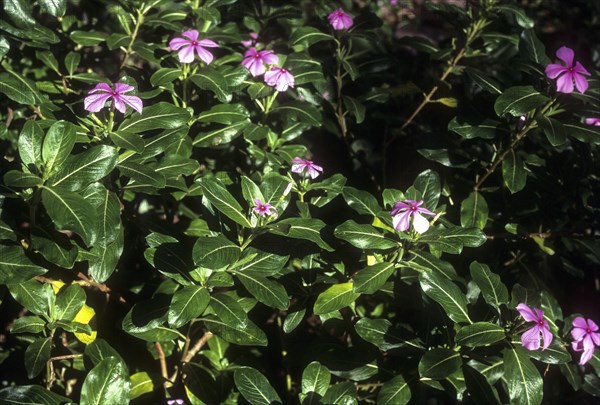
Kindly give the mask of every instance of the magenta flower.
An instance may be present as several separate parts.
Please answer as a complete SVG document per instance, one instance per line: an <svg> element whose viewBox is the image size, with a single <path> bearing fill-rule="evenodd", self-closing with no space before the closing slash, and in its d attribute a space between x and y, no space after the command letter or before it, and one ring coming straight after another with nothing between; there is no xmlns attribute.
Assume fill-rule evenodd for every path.
<svg viewBox="0 0 600 405"><path fill-rule="evenodd" d="M413 226L416 232L421 234L427 231L430 225L428 220L420 214L430 215L434 215L436 214L421 206L424 201L404 200L406 201L399 201L395 203L390 213L393 218L393 225L396 230L404 232L410 227L410 218L412 215L413 221Z"/></svg>
<svg viewBox="0 0 600 405"><path fill-rule="evenodd" d="M334 29L335 30L339 30L348 29L353 26L353 21L351 17L347 14L340 8L332 12L328 16L328 20Z"/></svg>
<svg viewBox="0 0 600 405"><path fill-rule="evenodd" d="M106 83L100 83L95 86L95 88L88 92L88 96L84 100L84 107L87 111L94 112L100 111L108 100L112 98L113 102L115 108L122 113L125 113L126 109L126 105L128 105L141 114L143 105L141 100L138 96L127 95L123 94L134 90L133 86L123 83L116 83L114 90Z"/></svg>
<svg viewBox="0 0 600 405"><path fill-rule="evenodd" d="M600 333L597 332L599 328L597 324L591 319L585 319L582 317L577 317L572 321L573 328L571 331L571 337L573 338L572 347L574 351L583 351L579 364L583 365L591 359L593 355L596 346L600 346Z"/></svg>
<svg viewBox="0 0 600 405"><path fill-rule="evenodd" d="M255 202L256 204L252 211L256 212L259 215L263 217L270 215L273 213L274 208L271 204L267 203L263 203L259 198L255 198Z"/></svg>
<svg viewBox="0 0 600 405"><path fill-rule="evenodd" d="M292 161L291 171L295 173L299 173L300 174L306 171L308 175L312 180L319 176L320 173L323 172L323 168L313 163L312 161L303 159L299 157L295 157Z"/></svg>
<svg viewBox="0 0 600 405"><path fill-rule="evenodd" d="M585 123L589 125L600 126L600 118L586 118L585 121Z"/></svg>
<svg viewBox="0 0 600 405"><path fill-rule="evenodd" d="M536 324L531 328L523 333L521 337L522 346L529 350L537 350L540 346L540 333L544 342L542 350L545 350L551 343L553 339L553 336L549 329L547 322L543 319L544 313L541 309L535 308L532 311L525 303L520 303L516 308L518 311L527 322L535 322Z"/></svg>
<svg viewBox="0 0 600 405"><path fill-rule="evenodd" d="M583 75L591 75L578 61L573 64L574 60L574 54L573 50L567 47L563 46L556 52L556 56L565 63L566 67L560 64L550 64L546 67L545 72L550 79L554 79L558 77L557 84L557 92L568 93L573 92L573 82L579 92L583 94L588 89L588 83L586 79Z"/></svg>
<svg viewBox="0 0 600 405"><path fill-rule="evenodd" d="M178 53L179 61L183 63L192 63L194 60L194 52L195 50L201 60L205 62L207 65L211 63L213 59L213 55L204 48L207 47L218 47L219 45L212 40L206 39L198 40L199 31L192 29L182 33L183 38L179 37L173 38L169 43L169 48L175 51L179 50Z"/></svg>
<svg viewBox="0 0 600 405"><path fill-rule="evenodd" d="M241 41L241 44L245 47L249 47L255 44L256 44L258 38L258 34L253 32L252 31L249 35L250 39Z"/></svg>
<svg viewBox="0 0 600 405"><path fill-rule="evenodd" d="M286 91L290 87L294 88L294 77L288 70L274 66L270 71L265 73L264 78L266 84L270 86L275 87L277 91L282 92Z"/></svg>
<svg viewBox="0 0 600 405"><path fill-rule="evenodd" d="M280 59L270 50L266 50L258 51L253 47L244 52L244 58L241 64L248 69L253 76L258 76L264 74L266 70L264 64L271 65L277 63Z"/></svg>

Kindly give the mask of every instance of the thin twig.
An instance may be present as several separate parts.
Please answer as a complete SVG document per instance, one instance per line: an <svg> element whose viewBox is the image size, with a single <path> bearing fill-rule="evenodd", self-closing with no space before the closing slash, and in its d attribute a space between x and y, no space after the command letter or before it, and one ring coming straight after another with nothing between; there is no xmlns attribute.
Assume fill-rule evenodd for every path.
<svg viewBox="0 0 600 405"><path fill-rule="evenodd" d="M172 385L172 381L170 380L169 379L167 367L165 354L160 343L161 342L155 342L154 345L156 350L158 354L159 361L161 370L161 374L163 378L164 382L163 384L165 388L170 388Z"/></svg>
<svg viewBox="0 0 600 405"><path fill-rule="evenodd" d="M127 63L129 58L133 51L132 48L138 34L139 28L142 24L144 19L144 13L141 9L136 11L138 16L136 23L133 31L130 42L125 52L124 58L120 67L122 69Z"/></svg>
<svg viewBox="0 0 600 405"><path fill-rule="evenodd" d="M185 350L181 359L181 370L185 364L190 362L193 358L206 344L210 339L214 336L212 332L207 331L196 343L190 350ZM175 371L167 381L172 385L175 381L177 377L179 370L175 370ZM186 343L186 348L189 347L189 339Z"/></svg>
<svg viewBox="0 0 600 405"><path fill-rule="evenodd" d="M83 354L72 354L68 355L56 356L49 359L49 361L56 361L73 359L83 357Z"/></svg>

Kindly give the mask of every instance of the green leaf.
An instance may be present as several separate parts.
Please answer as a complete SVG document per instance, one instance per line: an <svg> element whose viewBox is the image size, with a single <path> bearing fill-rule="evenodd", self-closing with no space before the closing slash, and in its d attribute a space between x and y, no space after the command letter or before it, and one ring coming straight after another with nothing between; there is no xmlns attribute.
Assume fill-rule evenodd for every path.
<svg viewBox="0 0 600 405"><path fill-rule="evenodd" d="M49 51L36 51L36 58L40 61L59 75L61 75L58 62L55 56Z"/></svg>
<svg viewBox="0 0 600 405"><path fill-rule="evenodd" d="M455 116L448 125L448 130L456 133L466 139L480 138L485 139L494 139L496 136L500 122L489 119L486 119L478 123L470 122L466 122Z"/></svg>
<svg viewBox="0 0 600 405"><path fill-rule="evenodd" d="M232 264L238 260L241 252L239 247L231 242L224 235L216 235L218 236L201 237L194 243L193 252L194 263L199 266L215 270Z"/></svg>
<svg viewBox="0 0 600 405"><path fill-rule="evenodd" d="M190 76L191 81L198 87L203 90L207 90L214 93L219 101L223 103L227 103L231 100L232 96L229 91L227 81L221 73L209 67L203 67L197 71L194 75Z"/></svg>
<svg viewBox="0 0 600 405"><path fill-rule="evenodd" d="M130 382L127 368L121 360L115 357L109 357L99 362L87 375L83 383L81 395L80 405L122 404L128 403L130 398Z"/></svg>
<svg viewBox="0 0 600 405"><path fill-rule="evenodd" d="M514 17L519 26L527 29L531 29L535 26L535 21L527 16L527 15L523 9L517 6L510 4L505 5L495 5L493 9L500 10L503 14L515 16Z"/></svg>
<svg viewBox="0 0 600 405"><path fill-rule="evenodd" d="M335 236L361 249L389 249L398 247L399 243L382 235L378 229L370 225L364 224L359 224L352 220L348 220L336 228L334 232Z"/></svg>
<svg viewBox="0 0 600 405"><path fill-rule="evenodd" d="M24 125L18 140L18 148L22 163L32 172L36 172L33 170L36 166L39 171L43 165L42 154L42 145L45 134L39 124L33 120L27 120Z"/></svg>
<svg viewBox="0 0 600 405"><path fill-rule="evenodd" d="M476 191L472 191L469 195L461 204L460 215L461 227L474 227L480 229L484 229L488 219L488 214L489 212L487 203L483 196Z"/></svg>
<svg viewBox="0 0 600 405"><path fill-rule="evenodd" d="M455 337L456 344L465 346L474 347L484 346L495 343L502 340L506 337L506 333L504 329L498 325L486 322L478 322L473 324L462 327L457 333Z"/></svg>
<svg viewBox="0 0 600 405"><path fill-rule="evenodd" d="M291 116L299 122L318 127L321 127L322 117L320 111L305 102L294 101L281 105L280 105L273 109L272 112L276 112Z"/></svg>
<svg viewBox="0 0 600 405"><path fill-rule="evenodd" d="M426 352L421 359L418 366L418 370L421 378L430 378L436 380L444 379L460 369L462 365L462 361L460 353L456 351L444 348L436 348Z"/></svg>
<svg viewBox="0 0 600 405"><path fill-rule="evenodd" d="M566 141L566 137L567 135L564 127L562 123L552 118L549 118L545 116L537 116L536 120L546 136L548 140L552 146L558 146L563 145Z"/></svg>
<svg viewBox="0 0 600 405"><path fill-rule="evenodd" d="M81 56L78 52L70 51L66 56L64 60L64 64L66 69L70 76L72 76L75 72L81 60Z"/></svg>
<svg viewBox="0 0 600 405"><path fill-rule="evenodd" d="M360 214L370 215L377 218L378 213L382 210L375 197L374 197L368 192L356 189L352 187L347 186L343 188L342 194L347 204L357 212Z"/></svg>
<svg viewBox="0 0 600 405"><path fill-rule="evenodd" d="M33 188L42 185L42 179L36 175L15 170L10 170L4 174L3 180L5 186L13 188Z"/></svg>
<svg viewBox="0 0 600 405"><path fill-rule="evenodd" d="M42 147L42 158L45 165L44 172L46 176L52 174L52 172L58 169L69 156L75 142L76 133L74 125L65 121L56 121L50 128L44 139L44 143Z"/></svg>
<svg viewBox="0 0 600 405"><path fill-rule="evenodd" d="M97 213L90 204L81 196L63 188L45 186L42 190L42 202L48 214L54 223L57 229L61 230L65 229L73 231L79 235L87 246L93 245L98 235L97 222L98 218Z"/></svg>
<svg viewBox="0 0 600 405"><path fill-rule="evenodd" d="M500 403L497 397L497 394L483 374L478 371L474 368L465 364L462 369L468 394L473 399L474 403L497 405Z"/></svg>
<svg viewBox="0 0 600 405"><path fill-rule="evenodd" d="M39 282L33 279L22 283L8 285L9 291L14 299L25 308L27 308L31 313L42 316L48 319L52 308L54 307L55 297L52 287L48 284Z"/></svg>
<svg viewBox="0 0 600 405"><path fill-rule="evenodd" d="M101 145L90 148L85 152L67 157L56 173L47 180L51 186L60 186L70 191L78 191L92 183L100 180L109 174L116 165L118 157L116 148L105 145Z"/></svg>
<svg viewBox="0 0 600 405"><path fill-rule="evenodd" d="M411 261L402 263L405 265L420 272L426 271L435 272L440 274L451 280L454 280L458 278L456 271L449 262L440 259L425 251L410 251L414 257Z"/></svg>
<svg viewBox="0 0 600 405"><path fill-rule="evenodd" d="M97 45L106 40L108 36L107 34L99 32L87 31L73 31L69 36L73 41L79 45L86 46L93 46Z"/></svg>
<svg viewBox="0 0 600 405"><path fill-rule="evenodd" d="M572 360L571 354L567 351L562 342L555 338L552 342L549 347L544 350L527 351L526 354L530 357L544 363L549 364L569 364Z"/></svg>
<svg viewBox="0 0 600 405"><path fill-rule="evenodd" d="M364 105L354 98L346 96L343 96L343 101L346 108L351 114L355 116L357 125L364 121L366 109Z"/></svg>
<svg viewBox="0 0 600 405"><path fill-rule="evenodd" d="M153 392L156 388L152 379L148 373L144 371L145 372L138 372L130 376L130 382L131 389L130 393L130 399L133 400L145 394Z"/></svg>
<svg viewBox="0 0 600 405"><path fill-rule="evenodd" d="M84 352L85 356L89 358L94 366L98 365L102 361L109 358L116 358L123 361L122 357L119 354L115 349L111 347L109 343L102 339L95 339L92 343L87 345Z"/></svg>
<svg viewBox="0 0 600 405"><path fill-rule="evenodd" d="M237 388L244 398L252 405L281 405L281 400L280 398L265 376L258 371L250 367L238 367L234 373L234 381Z"/></svg>
<svg viewBox="0 0 600 405"><path fill-rule="evenodd" d="M182 74L182 70L175 68L161 68L154 72L150 78L150 82L152 86L156 87L168 84L179 78Z"/></svg>
<svg viewBox="0 0 600 405"><path fill-rule="evenodd" d="M407 383L401 375L397 375L384 383L379 392L377 398L377 404L382 405L405 405L411 400L411 393Z"/></svg>
<svg viewBox="0 0 600 405"><path fill-rule="evenodd" d="M20 104L29 105L35 104L38 98L35 90L35 84L29 79L16 75L11 75L8 73L0 73L0 92L6 95L10 99Z"/></svg>
<svg viewBox="0 0 600 405"><path fill-rule="evenodd" d="M51 358L52 340L49 338L40 338L33 341L26 349L24 357L24 364L27 371L28 378L31 379L37 376L45 367L47 361Z"/></svg>
<svg viewBox="0 0 600 405"><path fill-rule="evenodd" d="M578 367L574 364L560 364L559 367L560 371L574 390L577 391L581 389L582 381L581 375L579 374Z"/></svg>
<svg viewBox="0 0 600 405"><path fill-rule="evenodd" d="M233 124L242 121L246 121L249 117L249 112L242 104L220 104L213 106L210 110L200 113L197 120L199 122L209 122L225 124Z"/></svg>
<svg viewBox="0 0 600 405"><path fill-rule="evenodd" d="M348 381L344 381L330 386L323 397L321 401L324 404L329 404L352 405L356 404L357 392L356 386L352 382Z"/></svg>
<svg viewBox="0 0 600 405"><path fill-rule="evenodd" d="M410 347L422 349L423 347L419 339L414 336L406 329L392 326L391 322L386 319L377 319L361 318L354 326L357 333L364 340L374 345L382 351L386 351L401 347Z"/></svg>
<svg viewBox="0 0 600 405"><path fill-rule="evenodd" d="M438 203L441 192L441 184L439 176L435 171L427 170L418 175L413 184L407 191L407 198L415 200L422 199L424 200L423 207L434 210Z"/></svg>
<svg viewBox="0 0 600 405"><path fill-rule="evenodd" d="M467 311L467 307L468 301L465 295L454 283L443 276L435 273L425 272L419 275L420 284L422 289L425 294L440 304L443 308L448 316L455 322L464 322L473 323L469 317Z"/></svg>
<svg viewBox="0 0 600 405"><path fill-rule="evenodd" d="M523 349L519 347L504 350L504 377L506 381L511 404L520 405L532 405L541 404L543 392L543 380L534 364L528 358Z"/></svg>
<svg viewBox="0 0 600 405"><path fill-rule="evenodd" d="M289 305L289 300L288 295L284 287L280 283L268 279L262 276L247 271L243 272L232 271L244 286L257 300L270 307L277 308L283 310L287 309Z"/></svg>
<svg viewBox="0 0 600 405"><path fill-rule="evenodd" d="M86 302L86 295L82 287L77 284L73 284L68 286L61 288L56 298L54 319L57 320L68 321L72 321Z"/></svg>
<svg viewBox="0 0 600 405"><path fill-rule="evenodd" d="M0 36L0 58L2 58L8 53L10 49L10 45L9 43L4 36Z"/></svg>
<svg viewBox="0 0 600 405"><path fill-rule="evenodd" d="M331 375L328 369L317 361L313 361L305 368L302 374L301 387L302 391L301 399L303 405L319 404L321 403L320 399L326 392L329 386L331 378Z"/></svg>
<svg viewBox="0 0 600 405"><path fill-rule="evenodd" d="M582 142L589 143L595 145L600 144L600 127L588 125L580 125L569 123L564 123L563 126L567 134L568 135Z"/></svg>
<svg viewBox="0 0 600 405"><path fill-rule="evenodd" d="M157 172L149 166L145 164L141 164L133 162L119 162L118 168L121 174L130 178L134 182L127 184L128 188L152 187L158 189L164 188L166 184L166 179L164 175Z"/></svg>
<svg viewBox="0 0 600 405"><path fill-rule="evenodd" d="M192 141L193 146L200 147L212 147L222 145L230 142L241 134L244 129L251 125L248 120L242 120L212 131L204 132L199 132L195 139ZM268 133L268 129L265 126L265 128Z"/></svg>
<svg viewBox="0 0 600 405"><path fill-rule="evenodd" d="M8 405L12 404L19 405L35 404L36 405L62 405L71 401L67 398L54 393L40 386L34 385L28 385L26 386L11 386L0 390L0 402Z"/></svg>
<svg viewBox="0 0 600 405"><path fill-rule="evenodd" d="M289 259L289 256L281 256L273 253L261 251L251 247L245 249L240 259L229 268L237 272L250 272L253 274L260 275L264 277L271 276L278 274Z"/></svg>
<svg viewBox="0 0 600 405"><path fill-rule="evenodd" d="M507 288L501 281L500 276L490 271L489 267L487 265L479 263L475 261L470 264L470 273L473 280L481 290L484 300L490 305L498 309L499 310L501 304L509 304L509 297Z"/></svg>
<svg viewBox="0 0 600 405"><path fill-rule="evenodd" d="M35 264L25 255L25 251L20 246L10 246L0 245L0 284L11 284L24 282L36 276L41 275L47 272L46 269Z"/></svg>
<svg viewBox="0 0 600 405"><path fill-rule="evenodd" d="M353 292L353 283L347 282L348 283L337 284L333 285L319 295L314 305L313 311L315 315L319 315L324 314L341 309L350 305L360 296L360 294Z"/></svg>
<svg viewBox="0 0 600 405"><path fill-rule="evenodd" d="M37 316L24 316L16 319L12 325L10 329L11 334L24 333L31 333L36 334L42 332L46 326L46 322Z"/></svg>
<svg viewBox="0 0 600 405"><path fill-rule="evenodd" d="M382 262L384 263L378 263L372 266L369 266L358 271L354 276L354 292L368 294L372 294L379 290L384 285L395 269L394 263Z"/></svg>
<svg viewBox="0 0 600 405"><path fill-rule="evenodd" d="M210 296L206 288L198 286L185 286L174 294L168 312L168 322L171 327L178 328L189 322L190 320L199 316L204 312L210 300Z"/></svg>
<svg viewBox="0 0 600 405"><path fill-rule="evenodd" d="M137 134L130 133L128 132L119 131L115 132L110 132L109 136L115 146L138 153L142 153L144 151L145 145L144 139Z"/></svg>
<svg viewBox="0 0 600 405"><path fill-rule="evenodd" d="M241 305L235 300L229 296L221 293L222 294L213 294L211 297L210 304L216 315L224 322L233 327L244 327L249 321L246 313Z"/></svg>
<svg viewBox="0 0 600 405"><path fill-rule="evenodd" d="M267 346L268 342L267 338L264 332L253 323L249 321L243 326L231 324L218 319L215 317L210 316L202 318L205 325L211 332L227 341L238 345L263 346Z"/></svg>
<svg viewBox="0 0 600 405"><path fill-rule="evenodd" d="M535 33L535 29L531 28L522 31L518 46L521 56L544 67L551 63L551 61L547 56L545 46L537 37Z"/></svg>
<svg viewBox="0 0 600 405"><path fill-rule="evenodd" d="M322 32L316 28L306 26L297 28L292 34L289 39L289 44L295 50L293 51L299 52L306 48L307 48L316 43L325 40L333 40L334 38L330 35Z"/></svg>
<svg viewBox="0 0 600 405"><path fill-rule="evenodd" d="M129 118L124 120L119 127L118 131L121 132L139 133L157 129L173 129L181 127L187 124L191 117L190 112L187 110L166 102L160 102L144 108L141 114L134 112Z"/></svg>
<svg viewBox="0 0 600 405"><path fill-rule="evenodd" d="M306 309L304 308L294 312L288 312L283 325L283 331L287 334L293 331L303 320L306 313Z"/></svg>
<svg viewBox="0 0 600 405"><path fill-rule="evenodd" d="M91 204L98 214L98 220L97 224L98 230L97 244L100 246L107 246L120 238L122 231L120 212L121 212L121 202L115 193L109 190L99 183L95 183L87 187L83 193L85 200ZM97 274L93 276L96 281L100 280ZM105 281L104 278L100 283Z"/></svg>
<svg viewBox="0 0 600 405"><path fill-rule="evenodd" d="M286 231L280 231L276 229L272 230L272 233L285 236L290 238L301 239L313 242L321 248L327 251L331 251L335 250L323 240L320 235L320 231L327 225L319 219L309 218L287 218L289 219L282 220L276 223L286 229Z"/></svg>
<svg viewBox="0 0 600 405"><path fill-rule="evenodd" d="M535 90L532 86L514 86L504 91L496 100L494 107L496 114L500 117L507 114L517 117L529 112L549 101L549 98Z"/></svg>
<svg viewBox="0 0 600 405"><path fill-rule="evenodd" d="M252 225L244 213L240 204L226 188L220 180L214 177L202 177L199 181L205 198L216 208L233 221L247 228L252 228Z"/></svg>
<svg viewBox="0 0 600 405"><path fill-rule="evenodd" d="M494 79L483 72L477 69L468 66L465 70L469 77L478 85L484 90L488 91L492 94L502 94L502 86Z"/></svg>
<svg viewBox="0 0 600 405"><path fill-rule="evenodd" d="M525 169L525 165L521 158L511 149L510 151L502 162L502 171L504 183L509 190L513 194L521 190L525 187L527 179L527 173Z"/></svg>
<svg viewBox="0 0 600 405"><path fill-rule="evenodd" d="M419 242L428 243L441 251L453 254L457 254L461 253L464 246L471 247L479 247L487 240L485 234L476 228L472 228L452 227L454 228L442 229L430 229L420 237Z"/></svg>
<svg viewBox="0 0 600 405"><path fill-rule="evenodd" d="M87 259L89 264L89 274L98 282L105 282L112 274L116 268L123 250L123 243L122 242L114 242L106 244L99 242L88 252L86 254L84 259Z"/></svg>

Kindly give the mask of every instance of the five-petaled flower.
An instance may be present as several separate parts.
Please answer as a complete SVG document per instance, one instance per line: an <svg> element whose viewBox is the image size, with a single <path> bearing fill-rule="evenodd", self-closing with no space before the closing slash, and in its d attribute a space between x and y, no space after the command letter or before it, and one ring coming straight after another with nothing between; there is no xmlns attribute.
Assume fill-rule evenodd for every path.
<svg viewBox="0 0 600 405"><path fill-rule="evenodd" d="M270 204L265 202L263 203L259 198L255 198L255 204L256 204L253 209L254 212L263 217L270 215L274 212L271 212L276 208Z"/></svg>
<svg viewBox="0 0 600 405"><path fill-rule="evenodd" d="M581 317L577 317L572 321L573 328L571 331L571 337L573 338L572 347L574 351L583 351L579 364L583 365L591 359L593 355L596 346L600 346L600 333L597 332L599 328L597 324L592 320Z"/></svg>
<svg viewBox="0 0 600 405"><path fill-rule="evenodd" d="M264 50L258 51L253 47L244 52L244 58L241 64L248 69L253 76L258 76L264 74L266 70L264 64L271 65L277 63L280 59L270 50Z"/></svg>
<svg viewBox="0 0 600 405"><path fill-rule="evenodd" d="M183 63L192 63L194 60L194 52L195 50L201 60L205 62L207 65L211 63L213 59L213 55L204 48L206 47L210 48L220 46L212 40L206 39L198 40L199 32L193 29L183 32L182 36L186 38L179 37L173 38L169 43L169 47L170 49L178 52L179 61Z"/></svg>
<svg viewBox="0 0 600 405"><path fill-rule="evenodd" d="M276 88L277 91L282 92L286 91L290 87L294 88L294 76L286 69L275 66L269 71L264 74L265 83L268 85Z"/></svg>
<svg viewBox="0 0 600 405"><path fill-rule="evenodd" d="M557 92L568 93L573 92L573 82L579 92L583 94L588 88L588 83L584 75L591 75L577 60L574 65L574 50L564 46L557 50L556 55L559 59L565 63L565 66L558 64L550 64L546 67L545 72L550 79L554 79L558 77L557 84Z"/></svg>
<svg viewBox="0 0 600 405"><path fill-rule="evenodd" d="M586 118L585 121L585 123L589 125L600 126L600 118Z"/></svg>
<svg viewBox="0 0 600 405"><path fill-rule="evenodd" d="M323 168L313 163L312 161L303 159L299 157L295 157L292 161L291 171L295 173L303 173L305 170L311 179L314 179L319 176L320 172L323 172Z"/></svg>
<svg viewBox="0 0 600 405"><path fill-rule="evenodd" d="M429 228L429 221L420 214L430 215L434 215L436 214L421 206L424 201L420 200L416 201L412 200L401 201L395 202L391 212L389 213L392 215L393 225L396 230L404 232L410 227L410 218L412 215L413 221L413 226L416 232L420 234L426 232Z"/></svg>
<svg viewBox="0 0 600 405"><path fill-rule="evenodd" d="M134 90L133 86L123 83L116 83L114 89L110 87L107 83L99 83L93 89L88 92L88 96L84 100L84 107L87 111L94 112L100 111L108 100L112 98L114 107L123 114L126 110L126 105L128 105L141 114L143 105L141 99L136 96L123 94Z"/></svg>
<svg viewBox="0 0 600 405"><path fill-rule="evenodd" d="M340 8L332 12L328 16L328 20L334 29L335 30L339 30L348 29L353 26L353 21L351 17L347 14Z"/></svg>
<svg viewBox="0 0 600 405"><path fill-rule="evenodd" d="M523 318L528 322L535 322L534 326L523 333L521 337L522 346L529 350L537 350L540 346L540 333L543 340L543 346L542 350L545 350L551 343L553 339L553 336L549 329L548 323L544 319L544 312L537 308L533 308L533 310L523 303L520 303L516 308Z"/></svg>
<svg viewBox="0 0 600 405"><path fill-rule="evenodd" d="M248 48L256 43L258 39L258 34L253 32L250 32L249 35L250 39L248 40L242 40L241 43L243 46Z"/></svg>

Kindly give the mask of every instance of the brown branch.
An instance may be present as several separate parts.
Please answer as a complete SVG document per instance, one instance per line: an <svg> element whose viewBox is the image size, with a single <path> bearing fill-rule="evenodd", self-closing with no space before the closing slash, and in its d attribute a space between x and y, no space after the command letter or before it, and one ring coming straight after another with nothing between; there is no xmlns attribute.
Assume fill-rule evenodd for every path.
<svg viewBox="0 0 600 405"><path fill-rule="evenodd" d="M161 342L155 342L154 345L156 350L158 354L161 371L161 374L164 380L163 384L165 388L170 388L173 384L171 380L169 380L165 354L160 343Z"/></svg>
<svg viewBox="0 0 600 405"><path fill-rule="evenodd" d="M181 370L185 364L190 362L193 358L206 344L210 339L214 336L212 332L207 331L196 343L190 350L186 350L189 346L189 338L186 343L183 355L181 359ZM173 384L177 377L177 375L180 370L175 370L168 381L169 383Z"/></svg>
<svg viewBox="0 0 600 405"><path fill-rule="evenodd" d="M83 354L72 354L68 355L56 356L49 359L49 361L56 361L73 359L83 357Z"/></svg>

